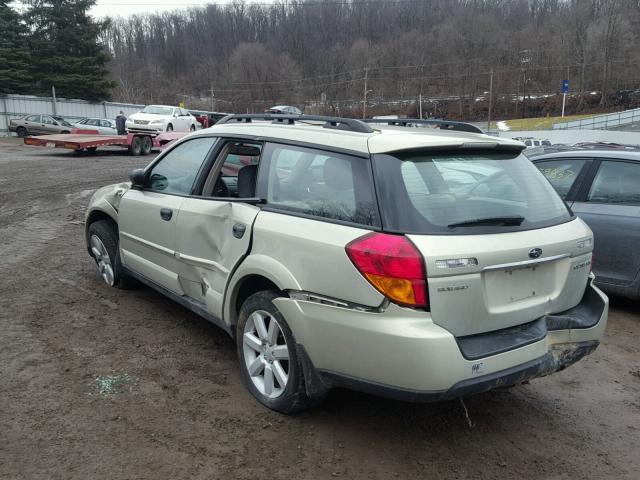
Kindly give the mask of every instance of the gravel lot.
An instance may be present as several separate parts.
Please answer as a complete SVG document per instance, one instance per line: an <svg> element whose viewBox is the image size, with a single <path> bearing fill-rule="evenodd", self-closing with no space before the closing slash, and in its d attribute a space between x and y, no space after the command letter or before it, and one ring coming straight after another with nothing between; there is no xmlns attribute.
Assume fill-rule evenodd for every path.
<svg viewBox="0 0 640 480"><path fill-rule="evenodd" d="M83 244L83 211L95 188L126 179L131 168L143 166L149 158L122 156L119 150L78 157L70 151L24 147L17 138L0 141L0 479L288 479L351 478L362 479L414 478L639 479L640 464L640 314L636 304L613 297L606 338L594 354L565 371L526 385L466 398L467 418L461 401L421 405L406 404L346 391L334 391L319 408L294 416L285 416L266 410L253 400L241 382L233 341L221 331L147 288L130 291L109 290L102 282Z"/></svg>

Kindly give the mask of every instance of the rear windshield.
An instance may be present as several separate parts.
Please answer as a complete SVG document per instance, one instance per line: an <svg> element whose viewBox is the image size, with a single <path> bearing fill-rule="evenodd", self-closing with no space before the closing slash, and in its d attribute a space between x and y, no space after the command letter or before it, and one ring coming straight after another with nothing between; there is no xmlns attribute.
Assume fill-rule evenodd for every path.
<svg viewBox="0 0 640 480"><path fill-rule="evenodd" d="M406 233L433 234L466 234L493 233L540 228L566 222L573 218L572 213L537 168L524 156L518 153L503 153L487 152L439 154L413 153L374 155L374 169L383 220L383 228Z"/></svg>

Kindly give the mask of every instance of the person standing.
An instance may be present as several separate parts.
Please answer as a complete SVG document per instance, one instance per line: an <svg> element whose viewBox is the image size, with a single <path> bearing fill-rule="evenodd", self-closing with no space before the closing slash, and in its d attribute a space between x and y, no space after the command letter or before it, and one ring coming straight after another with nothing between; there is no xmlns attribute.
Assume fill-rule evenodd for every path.
<svg viewBox="0 0 640 480"><path fill-rule="evenodd" d="M117 134L120 135L125 135L126 133L126 119L127 117L125 116L123 111L120 111L118 116L116 118L116 124Z"/></svg>

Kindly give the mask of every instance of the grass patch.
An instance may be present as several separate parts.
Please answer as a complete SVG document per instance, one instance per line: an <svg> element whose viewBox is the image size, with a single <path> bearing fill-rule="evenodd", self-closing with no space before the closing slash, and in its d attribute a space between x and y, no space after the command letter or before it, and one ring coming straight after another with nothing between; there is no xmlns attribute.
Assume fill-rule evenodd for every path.
<svg viewBox="0 0 640 480"><path fill-rule="evenodd" d="M517 119L505 120L505 123L510 127L511 131L543 130L551 130L554 123L565 122L587 118L595 116L594 114L583 114L579 115L570 115L563 118L560 116L554 116L533 118ZM496 122L491 122L491 130L497 129Z"/></svg>

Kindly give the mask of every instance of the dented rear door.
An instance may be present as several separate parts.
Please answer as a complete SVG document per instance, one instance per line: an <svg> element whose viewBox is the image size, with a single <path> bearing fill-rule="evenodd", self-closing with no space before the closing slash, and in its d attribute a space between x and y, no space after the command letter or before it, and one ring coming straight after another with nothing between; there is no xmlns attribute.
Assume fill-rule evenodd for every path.
<svg viewBox="0 0 640 480"><path fill-rule="evenodd" d="M178 219L176 256L179 264L178 271L179 281L185 294L194 299L205 304L208 311L217 318L222 319L222 305L225 287L230 274L249 249L251 238L251 229L259 208L253 205L233 200L223 200L199 198L188 198L183 202Z"/></svg>

